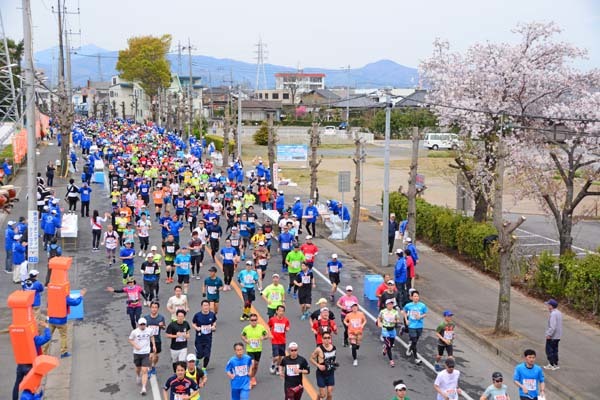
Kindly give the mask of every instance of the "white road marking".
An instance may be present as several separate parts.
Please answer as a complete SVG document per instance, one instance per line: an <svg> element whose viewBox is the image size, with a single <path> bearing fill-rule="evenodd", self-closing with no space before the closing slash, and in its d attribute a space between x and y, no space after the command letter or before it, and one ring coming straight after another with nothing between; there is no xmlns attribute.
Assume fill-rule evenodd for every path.
<svg viewBox="0 0 600 400"><path fill-rule="evenodd" d="M561 244L558 240L534 233L520 228L516 228L518 229L516 230L526 234L537 237L542 238L549 241L554 244ZM572 249L578 250L582 252L584 252L584 254L591 253L595 254L595 252L587 249L576 246L572 246ZM524 246L522 245L517 245L520 246Z"/></svg>
<svg viewBox="0 0 600 400"><path fill-rule="evenodd" d="M150 381L152 396L154 400L162 400L160 387L159 386L156 375L153 374L150 378Z"/></svg>
<svg viewBox="0 0 600 400"><path fill-rule="evenodd" d="M369 312L369 311L359 304L360 310L372 321L374 322L378 319ZM430 362L419 355L419 358L425 366L426 366L435 373L438 374L434 367ZM313 272L318 274L321 278L331 286L332 285L329 279L320 271L316 267L312 269ZM409 344L407 343L398 336L396 338L396 343L400 342L405 349L409 349ZM465 399L470 400L475 400L471 397L465 392L467 391L462 390L462 395ZM337 292L341 294L341 295L345 295L344 291L337 287Z"/></svg>

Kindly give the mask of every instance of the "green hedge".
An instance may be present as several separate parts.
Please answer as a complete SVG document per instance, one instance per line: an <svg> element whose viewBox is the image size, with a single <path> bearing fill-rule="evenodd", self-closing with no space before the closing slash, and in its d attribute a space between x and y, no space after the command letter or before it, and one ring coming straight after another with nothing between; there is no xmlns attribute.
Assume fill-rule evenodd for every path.
<svg viewBox="0 0 600 400"><path fill-rule="evenodd" d="M222 151L223 147L223 137L215 135L205 135L206 141L208 145L211 142L213 142L217 151ZM235 146L235 141L231 138L229 141L229 151L231 154L234 150Z"/></svg>
<svg viewBox="0 0 600 400"><path fill-rule="evenodd" d="M532 293L542 298L556 298L570 305L575 309L587 315L600 316L600 254L589 254L582 258L577 258L572 254L556 257L547 252L533 259L514 260L520 267L513 269L520 279ZM422 199L417 199L417 238L442 250L455 251L472 261L472 264L481 269L498 274L499 270L499 254L492 248L486 250L483 245L484 238L490 235L496 234L496 229L489 223L476 223L471 217L467 217L447 208L430 204ZM396 214L399 220L405 219L407 214L408 200L402 193L390 193L390 212ZM519 268L526 264L527 268Z"/></svg>

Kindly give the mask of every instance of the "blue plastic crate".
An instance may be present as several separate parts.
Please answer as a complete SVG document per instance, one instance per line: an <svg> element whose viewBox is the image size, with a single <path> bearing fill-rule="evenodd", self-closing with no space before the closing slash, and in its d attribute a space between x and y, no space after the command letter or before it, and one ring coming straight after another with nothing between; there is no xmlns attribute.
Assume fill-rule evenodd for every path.
<svg viewBox="0 0 600 400"><path fill-rule="evenodd" d="M380 275L364 275L364 296L371 300L377 300L376 293L377 288L383 283L383 277Z"/></svg>

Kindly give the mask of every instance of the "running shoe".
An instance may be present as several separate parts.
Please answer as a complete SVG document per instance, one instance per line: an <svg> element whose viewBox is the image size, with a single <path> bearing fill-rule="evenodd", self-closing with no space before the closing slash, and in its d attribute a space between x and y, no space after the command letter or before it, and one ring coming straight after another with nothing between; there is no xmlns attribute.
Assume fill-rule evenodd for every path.
<svg viewBox="0 0 600 400"><path fill-rule="evenodd" d="M306 314L302 314L300 318L300 320L306 320L307 317Z"/></svg>
<svg viewBox="0 0 600 400"><path fill-rule="evenodd" d="M389 364L391 368L394 368L395 366L395 364L393 360L390 360Z"/></svg>
<svg viewBox="0 0 600 400"><path fill-rule="evenodd" d="M272 365L269 370L272 375L273 373L273 376L276 372L277 367L274 365Z"/></svg>
<svg viewBox="0 0 600 400"><path fill-rule="evenodd" d="M434 368L436 372L439 372L443 370L444 368L440 365L436 363L435 365L434 363Z"/></svg>
<svg viewBox="0 0 600 400"><path fill-rule="evenodd" d="M200 275L196 275L196 280L200 280L201 279Z"/></svg>
<svg viewBox="0 0 600 400"><path fill-rule="evenodd" d="M147 393L145 388L141 388L143 389L140 391L141 396L146 396Z"/></svg>
<svg viewBox="0 0 600 400"><path fill-rule="evenodd" d="M407 349L405 354L407 355L405 356L410 356L412 355L412 351L410 347L408 348Z"/></svg>
<svg viewBox="0 0 600 400"><path fill-rule="evenodd" d="M418 365L422 363L422 360L419 358L415 358L414 362Z"/></svg>
<svg viewBox="0 0 600 400"><path fill-rule="evenodd" d="M542 367L545 369L548 370L553 370L554 366L555 365L550 364L548 364Z"/></svg>
<svg viewBox="0 0 600 400"><path fill-rule="evenodd" d="M240 321L245 321L246 319L245 315L242 314L240 317Z"/></svg>
<svg viewBox="0 0 600 400"><path fill-rule="evenodd" d="M553 370L557 370L561 368L557 365L554 365L552 369Z"/></svg>
<svg viewBox="0 0 600 400"><path fill-rule="evenodd" d="M385 356L387 355L387 348L384 344L382 347L382 355Z"/></svg>
<svg viewBox="0 0 600 400"><path fill-rule="evenodd" d="M61 358L67 358L71 356L71 353L67 352L65 352L61 354L60 357Z"/></svg>
<svg viewBox="0 0 600 400"><path fill-rule="evenodd" d="M293 299L297 299L298 297L297 293L293 293Z"/></svg>
<svg viewBox="0 0 600 400"><path fill-rule="evenodd" d="M353 366L356 367L358 366L358 361L355 359L353 362Z"/></svg>

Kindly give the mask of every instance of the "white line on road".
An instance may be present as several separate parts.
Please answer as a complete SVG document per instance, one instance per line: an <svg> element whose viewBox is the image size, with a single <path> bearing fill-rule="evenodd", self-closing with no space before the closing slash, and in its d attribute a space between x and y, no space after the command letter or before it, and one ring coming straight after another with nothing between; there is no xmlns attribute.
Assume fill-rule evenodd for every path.
<svg viewBox="0 0 600 400"><path fill-rule="evenodd" d="M162 400L160 389L157 379L156 375L153 374L150 378L151 389L152 395L154 400Z"/></svg>
<svg viewBox="0 0 600 400"><path fill-rule="evenodd" d="M372 315L369 311L359 304L360 309L371 321L376 322L377 318ZM321 272L317 268L313 268L312 271L315 272L325 281L331 286L332 285L329 279ZM423 363L426 366L435 373L437 374L433 365L427 360L420 356L418 357ZM400 342L404 347L406 349L410 348L408 343L407 343L398 336L396 338L396 342ZM462 395L465 399L470 400L475 400L467 394L463 389L462 391ZM339 288L337 288L337 292L342 295L346 294Z"/></svg>
<svg viewBox="0 0 600 400"><path fill-rule="evenodd" d="M534 236L545 239L555 244L561 244L558 240L534 233L517 227L517 231ZM572 249L575 249L585 253L594 253L595 255L595 252L587 249L576 246L572 246ZM523 245L518 245L521 246Z"/></svg>

